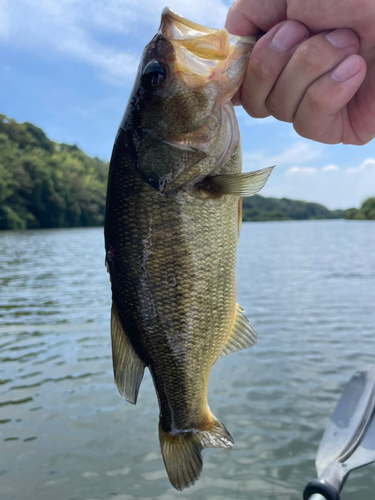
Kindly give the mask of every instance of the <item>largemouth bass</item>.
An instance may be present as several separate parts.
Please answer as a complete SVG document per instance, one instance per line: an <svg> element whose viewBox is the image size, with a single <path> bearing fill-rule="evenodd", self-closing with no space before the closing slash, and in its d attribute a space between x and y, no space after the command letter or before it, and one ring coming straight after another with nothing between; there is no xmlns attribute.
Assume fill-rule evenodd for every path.
<svg viewBox="0 0 375 500"><path fill-rule="evenodd" d="M208 447L229 448L234 442L226 427L214 417L207 404L207 386L211 367L220 356L249 347L256 342L256 334L236 302L236 252L241 221L241 196L253 195L263 187L273 168L241 174L240 136L231 98L240 86L255 38L231 36L226 30L209 29L184 19L167 8L163 12L159 31L144 50L132 92L116 138L110 163L105 228L106 262L112 285L111 331L114 375L120 394L135 405L145 366L151 371L160 408L159 435L162 454L171 485L180 490L193 484L202 470L201 450Z"/></svg>

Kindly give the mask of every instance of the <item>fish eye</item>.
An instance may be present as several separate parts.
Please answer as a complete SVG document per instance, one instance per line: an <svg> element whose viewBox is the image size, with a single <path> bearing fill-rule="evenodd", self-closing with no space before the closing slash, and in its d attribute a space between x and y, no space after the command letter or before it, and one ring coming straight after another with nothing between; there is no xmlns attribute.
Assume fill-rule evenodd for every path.
<svg viewBox="0 0 375 500"><path fill-rule="evenodd" d="M154 60L147 64L143 70L143 75L142 73L143 78L146 82L152 86L157 86L163 83L166 78L167 74L165 67L159 62Z"/></svg>

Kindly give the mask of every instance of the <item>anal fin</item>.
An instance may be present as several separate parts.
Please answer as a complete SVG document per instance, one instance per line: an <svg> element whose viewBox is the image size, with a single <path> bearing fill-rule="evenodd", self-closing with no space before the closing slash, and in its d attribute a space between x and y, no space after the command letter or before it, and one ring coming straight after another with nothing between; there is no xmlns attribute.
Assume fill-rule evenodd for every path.
<svg viewBox="0 0 375 500"><path fill-rule="evenodd" d="M136 404L139 388L143 377L145 365L135 352L127 337L121 324L115 304L113 301L111 313L111 329L112 351L113 366L115 383L121 395L132 404Z"/></svg>
<svg viewBox="0 0 375 500"><path fill-rule="evenodd" d="M252 346L256 343L257 339L257 334L251 326L248 320L243 313L243 309L236 303L236 309L234 321L230 332L222 352L219 357L222 357L233 352L236 352L248 348Z"/></svg>

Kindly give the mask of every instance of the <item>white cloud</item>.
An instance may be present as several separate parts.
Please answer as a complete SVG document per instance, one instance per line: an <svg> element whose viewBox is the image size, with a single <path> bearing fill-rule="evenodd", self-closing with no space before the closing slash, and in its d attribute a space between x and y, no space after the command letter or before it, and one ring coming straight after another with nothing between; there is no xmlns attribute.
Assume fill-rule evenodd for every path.
<svg viewBox="0 0 375 500"><path fill-rule="evenodd" d="M320 174L328 172L336 172L341 171L339 167L333 164L329 164L321 168L310 167L306 167L294 166L285 171L285 175L289 176L292 175L309 175Z"/></svg>
<svg viewBox="0 0 375 500"><path fill-rule="evenodd" d="M315 168L311 167L303 167L296 166L289 168L285 173L285 175L296 175L294 174L301 175L313 175L317 173L319 171Z"/></svg>
<svg viewBox="0 0 375 500"><path fill-rule="evenodd" d="M337 166L333 164L331 164L322 168L322 171L325 172L336 172L340 170L341 169Z"/></svg>
<svg viewBox="0 0 375 500"><path fill-rule="evenodd" d="M258 169L267 166L274 165L278 166L283 165L294 165L300 163L306 163L316 158L321 155L321 149L312 146L309 142L298 141L294 143L287 149L283 152L277 155L267 155L264 151L253 153L246 153L243 155L244 167L245 171L254 169L252 165L256 165Z"/></svg>
<svg viewBox="0 0 375 500"><path fill-rule="evenodd" d="M114 84L124 84L132 80L138 65L139 52L141 48L140 43L147 43L157 31L160 21L160 16L165 4L165 0L123 0L0 0L0 42L21 48L27 51L32 50L40 53L49 52L96 67L101 77ZM227 9L224 3L219 0L176 0L173 6L178 12L199 23L214 27L223 27ZM117 34L117 42L113 41Z"/></svg>
<svg viewBox="0 0 375 500"><path fill-rule="evenodd" d="M322 167L294 166L284 171L284 175L281 175L272 182L272 177L263 190L261 194L265 196L284 197L321 203L331 209L340 208L345 209L351 207L359 207L364 200L371 196L375 196L375 158L368 158L355 166L345 169L332 164Z"/></svg>
<svg viewBox="0 0 375 500"><path fill-rule="evenodd" d="M358 173L366 171L367 173L371 174L371 172L375 174L375 159L373 158L366 158L360 165L356 167L350 167L346 169L346 172L352 174Z"/></svg>

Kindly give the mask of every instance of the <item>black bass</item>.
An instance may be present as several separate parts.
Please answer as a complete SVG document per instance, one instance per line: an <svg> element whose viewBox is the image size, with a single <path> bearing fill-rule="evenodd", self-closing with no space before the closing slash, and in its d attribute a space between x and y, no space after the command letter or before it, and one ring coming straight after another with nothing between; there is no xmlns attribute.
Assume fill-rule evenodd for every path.
<svg viewBox="0 0 375 500"><path fill-rule="evenodd" d="M120 394L135 405L145 366L151 371L160 407L159 434L162 454L171 485L180 490L191 485L202 471L201 450L208 447L229 448L233 443L231 435L210 411L207 402L207 386L211 367L220 356L249 347L256 342L256 334L236 302L236 252L241 222L241 196L249 196L261 190L273 168L242 174L239 131L231 99L241 84L250 52L255 42L255 38L232 36L225 30L209 29L184 19L167 8L163 12L159 31L144 50L132 92L114 144L109 174L105 228L106 262L112 285L112 305L111 328L114 375Z"/></svg>

